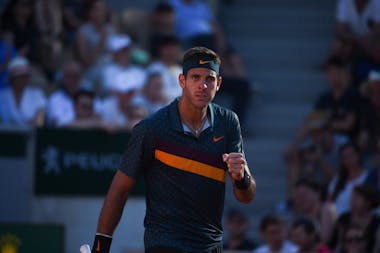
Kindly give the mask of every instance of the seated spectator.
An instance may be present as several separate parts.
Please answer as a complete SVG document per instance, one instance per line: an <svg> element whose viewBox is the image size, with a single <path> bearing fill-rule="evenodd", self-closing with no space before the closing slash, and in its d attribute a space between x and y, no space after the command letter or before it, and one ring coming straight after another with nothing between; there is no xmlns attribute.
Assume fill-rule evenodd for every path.
<svg viewBox="0 0 380 253"><path fill-rule="evenodd" d="M350 73L346 65L341 60L332 58L328 60L325 68L325 72L330 88L327 90L321 93L315 102L314 106L314 110L321 111L327 114L329 118L329 126L334 132L348 135L349 136L354 136L356 124L359 99L360 97L357 91L352 87Z"/></svg>
<svg viewBox="0 0 380 253"><path fill-rule="evenodd" d="M283 219L276 215L267 215L261 219L260 224L260 233L262 238L265 243L264 245L260 246L253 251L255 253L269 253L273 252L282 253L296 253L298 249L296 245L291 242L287 240L287 225Z"/></svg>
<svg viewBox="0 0 380 253"><path fill-rule="evenodd" d="M77 54L79 60L86 70L84 77L91 83L92 87L87 87L96 90L98 87L101 70L108 61L107 42L109 37L114 34L116 29L107 19L107 8L105 0L95 0L93 1L87 1L85 6L86 18L84 22L79 28L76 39L76 47L75 47Z"/></svg>
<svg viewBox="0 0 380 253"><path fill-rule="evenodd" d="M328 120L326 114L319 112L311 112L306 119L302 127L295 138L291 142L286 149L284 153L284 159L286 163L288 171L288 177L289 197L292 198L293 194L293 186L299 179L306 178L313 178L321 185L327 185L335 174L339 165L339 148L350 140L347 136L335 133L328 126Z"/></svg>
<svg viewBox="0 0 380 253"><path fill-rule="evenodd" d="M360 155L359 150L353 143L347 143L340 148L340 167L337 175L333 179L330 183L328 187L328 200L335 204L338 216L350 210L350 203L351 195L352 191L355 186L363 183L367 177L368 173L362 164Z"/></svg>
<svg viewBox="0 0 380 253"><path fill-rule="evenodd" d="M228 237L223 246L223 250L252 250L256 247L256 243L251 240L247 238L247 232L250 226L249 220L247 218L242 212L236 209L230 209L227 214L226 228L228 233Z"/></svg>
<svg viewBox="0 0 380 253"><path fill-rule="evenodd" d="M74 99L75 95L79 89L81 82L82 67L78 62L74 61L69 61L63 64L62 71L62 76L60 80L60 89L56 91L51 94L48 100L47 113L47 118L49 126L61 126L70 122L75 118Z"/></svg>
<svg viewBox="0 0 380 253"><path fill-rule="evenodd" d="M62 8L63 8L62 15L62 25L63 33L62 35L65 48L71 48L73 44L77 32L85 19L84 14L84 0L64 0Z"/></svg>
<svg viewBox="0 0 380 253"><path fill-rule="evenodd" d="M107 42L107 47L112 57L111 61L103 67L101 74L102 76L102 91L106 94L111 90L123 88L122 86L128 88L133 86L137 89L142 88L145 83L146 79L146 71L142 68L131 63L131 59L130 48L132 42L128 35L120 34L117 34L110 36Z"/></svg>
<svg viewBox="0 0 380 253"><path fill-rule="evenodd" d="M164 85L164 93L168 102L170 102L181 95L182 91L178 81L179 74L183 73L182 72L182 67L180 63L181 51L182 53L180 42L176 37L172 36L161 37L161 41L158 47L158 58L149 65L147 69L150 72L157 72L161 74L163 79Z"/></svg>
<svg viewBox="0 0 380 253"><path fill-rule="evenodd" d="M320 232L320 238L322 242L327 242L331 235L333 227L336 221L337 217L335 207L330 203L323 201L323 189L320 185L315 182L311 180L304 179L298 181L295 186L294 197L292 202L293 216L293 220L296 220L298 218L303 217L311 219L316 222L319 228Z"/></svg>
<svg viewBox="0 0 380 253"><path fill-rule="evenodd" d="M149 43L149 51L153 59L159 58L159 45L161 45L162 40L167 37L171 37L175 36L175 12L173 8L169 3L164 2L160 2L155 5L150 15L150 19L149 38L148 37ZM179 45L179 40L178 43Z"/></svg>
<svg viewBox="0 0 380 253"><path fill-rule="evenodd" d="M78 90L74 95L74 99L75 117L71 121L62 124L63 127L72 128L84 129L93 128L102 128L103 126L100 116L95 113L94 106L95 93L91 91L83 90Z"/></svg>
<svg viewBox="0 0 380 253"><path fill-rule="evenodd" d="M175 11L175 34L182 42L182 46L185 50L194 46L202 46L210 48L217 52L222 52L225 47L225 40L222 27L216 19L212 11L206 2L191 0L169 0L168 3L172 5Z"/></svg>
<svg viewBox="0 0 380 253"><path fill-rule="evenodd" d="M320 241L320 232L318 229L318 225L314 223L312 219L308 218L299 218L293 222L291 229L291 236L292 242L298 246L298 250L297 253L332 253L331 249L326 245Z"/></svg>
<svg viewBox="0 0 380 253"><path fill-rule="evenodd" d="M368 53L368 49L369 45L380 28L380 14L379 10L380 2L377 0L337 0L336 17L336 35L330 55L340 57L349 63L361 58Z"/></svg>
<svg viewBox="0 0 380 253"><path fill-rule="evenodd" d="M46 102L46 98L43 91L37 88L29 87L30 77L31 76L29 63L27 59L23 57L16 57L11 60L8 66L9 80L10 87L0 90L0 119L5 124L10 124L22 126L35 126L40 127L44 125L44 119Z"/></svg>
<svg viewBox="0 0 380 253"><path fill-rule="evenodd" d="M372 71L368 77L368 80L362 84L362 91L366 101L362 103L361 114L360 112L359 122L358 139L357 141L362 153L364 154L366 159L371 159L371 155L372 157L376 151L376 144L377 136L380 136L380 72Z"/></svg>
<svg viewBox="0 0 380 253"><path fill-rule="evenodd" d="M164 88L163 79L160 73L150 73L147 78L146 83L139 94L138 92L133 99L132 104L139 106L146 109L148 115L151 115L164 106L168 103L167 99L164 92Z"/></svg>
<svg viewBox="0 0 380 253"><path fill-rule="evenodd" d="M236 112L239 117L243 134L243 136L250 134L247 124L246 120L247 112L250 107L250 103L252 99L252 95L253 91L251 84L246 73L245 67L242 59L235 49L229 46L221 53L222 62L221 69L221 74L223 79L219 94L228 95L226 96L232 97L232 102L231 109Z"/></svg>
<svg viewBox="0 0 380 253"><path fill-rule="evenodd" d="M3 34L9 43L17 50L19 55L24 57L30 60L34 65L38 65L38 64L41 59L39 59L39 51L37 46L38 44L39 33L36 26L34 9L33 0L14 0L12 1L8 1L3 12L1 16L1 29L3 32Z"/></svg>
<svg viewBox="0 0 380 253"><path fill-rule="evenodd" d="M136 94L141 88L137 83L132 82L128 83L128 87L123 79L119 79L115 78L115 80L119 80L119 83L114 82L109 91L109 95L100 102L97 110L101 116L102 120L109 130L117 130L122 129L131 130L135 124L147 116L147 110L141 106L133 103L133 99Z"/></svg>
<svg viewBox="0 0 380 253"><path fill-rule="evenodd" d="M366 250L362 252L372 252L375 246L376 238L376 234L380 227L380 217L372 211L379 205L380 196L378 190L374 187L370 185L366 184L361 185L357 185L353 190L351 198L351 210L342 214L339 218L335 226L333 234L329 242L330 246L335 249L339 249L344 243L344 232L349 229L350 224L355 224L360 227L363 231L363 235L365 240L365 246Z"/></svg>
<svg viewBox="0 0 380 253"><path fill-rule="evenodd" d="M340 248L335 252L340 253L362 253L367 252L365 248L366 248L366 242L363 229L361 226L354 224L349 224L348 226L343 232L342 244Z"/></svg>
<svg viewBox="0 0 380 253"><path fill-rule="evenodd" d="M40 54L39 56L42 69L46 76L49 80L53 81L54 78L59 66L63 52L62 37L62 15L61 0L34 0L35 13L37 28L39 32L40 37L39 38L38 45Z"/></svg>

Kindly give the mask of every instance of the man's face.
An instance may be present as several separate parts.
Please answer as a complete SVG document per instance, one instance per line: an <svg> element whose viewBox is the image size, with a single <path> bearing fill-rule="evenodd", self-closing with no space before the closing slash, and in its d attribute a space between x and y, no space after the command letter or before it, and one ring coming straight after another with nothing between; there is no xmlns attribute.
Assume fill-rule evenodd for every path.
<svg viewBox="0 0 380 253"><path fill-rule="evenodd" d="M215 71L205 68L191 68L186 74L186 76L182 74L180 75L179 80L181 86L183 90L182 95L183 99L184 99L195 107L199 108L206 107L214 98L216 93L219 89L221 84L221 77L218 77Z"/></svg>
<svg viewBox="0 0 380 253"><path fill-rule="evenodd" d="M76 104L76 115L78 119L84 119L88 118L92 116L94 112L93 109L93 98L89 96L81 96L78 100Z"/></svg>
<svg viewBox="0 0 380 253"><path fill-rule="evenodd" d="M282 244L285 239L285 229L283 225L281 224L271 224L262 232L262 236L263 238L272 249L279 248L280 248Z"/></svg>

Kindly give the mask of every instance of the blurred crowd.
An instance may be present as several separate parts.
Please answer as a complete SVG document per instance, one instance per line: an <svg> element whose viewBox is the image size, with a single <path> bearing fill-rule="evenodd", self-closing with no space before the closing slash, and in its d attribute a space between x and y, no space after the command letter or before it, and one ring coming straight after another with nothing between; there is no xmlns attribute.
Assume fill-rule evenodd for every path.
<svg viewBox="0 0 380 253"><path fill-rule="evenodd" d="M243 122L250 97L250 86L241 58L228 41L213 9L206 1L177 0L157 1L151 9L140 9L126 6L123 10L111 10L103 0L9 0L3 6L0 21L0 123L7 125L16 125L46 127L100 128L110 131L125 129L129 130L138 122L166 105L181 94L181 89L178 83L178 75L182 72L181 59L184 51L193 46L206 46L218 52L223 59L222 72L225 79L221 92L232 97L231 108L236 111Z"/></svg>
<svg viewBox="0 0 380 253"><path fill-rule="evenodd" d="M225 249L248 249L258 253L271 252L296 253L380 253L380 74L380 0L336 0L335 35L333 39L322 70L329 86L318 95L311 105L312 108L292 140L288 144L283 153L283 160L288 171L288 198L276 206L261 218L259 226L261 239L257 242L246 243L251 238L247 233L250 219L242 214L231 214L228 219L226 228L231 232Z"/></svg>
<svg viewBox="0 0 380 253"><path fill-rule="evenodd" d="M206 46L218 52L222 58L221 73L224 80L220 92L232 97L232 109L236 111L242 122L243 131L247 126L245 121L251 95L251 86L241 57L229 42L222 25L207 1L177 0L157 1L152 9L127 8L116 11L111 10L104 0L8 0L2 7L0 21L0 124L7 125L46 127L98 128L110 131L125 129L130 130L135 124L182 94L177 80L182 68L180 60L185 50L193 46ZM380 252L380 218L379 214L380 166L380 0L337 0L336 17L336 35L333 40L323 68L329 87L319 95L300 129L285 149L283 157L288 170L288 199L262 218L259 226L261 240L253 241L247 233L250 219L238 210L230 210L227 215L225 249L252 250L258 253L270 252L299 253L376 253Z"/></svg>

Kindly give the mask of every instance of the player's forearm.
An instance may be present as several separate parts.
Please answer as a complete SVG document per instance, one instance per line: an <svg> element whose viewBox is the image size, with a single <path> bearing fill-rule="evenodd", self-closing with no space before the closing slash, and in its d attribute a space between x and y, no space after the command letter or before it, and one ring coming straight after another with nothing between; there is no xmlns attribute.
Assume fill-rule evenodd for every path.
<svg viewBox="0 0 380 253"><path fill-rule="evenodd" d="M237 200L245 204L249 204L252 201L256 194L256 184L254 180L251 183L251 184L248 189L244 190L236 189L238 188L234 187L234 194Z"/></svg>
<svg viewBox="0 0 380 253"><path fill-rule="evenodd" d="M112 235L113 234L116 227L120 220L123 210L124 205L126 201L126 197L124 200L120 196L116 196L112 195L107 195L107 197L104 203L99 219L98 223L97 232L100 233L108 235Z"/></svg>
<svg viewBox="0 0 380 253"><path fill-rule="evenodd" d="M99 218L97 232L103 234L112 235L116 227L120 220L128 195L132 188L134 184L134 180L127 176L121 171L117 171L111 185L103 205L103 207Z"/></svg>
<svg viewBox="0 0 380 253"><path fill-rule="evenodd" d="M256 193L256 182L252 175L251 174L248 168L247 169L246 167L245 172L248 176L249 180L242 184L235 181L233 181L233 188L234 194L237 200L243 203L248 204L255 197Z"/></svg>

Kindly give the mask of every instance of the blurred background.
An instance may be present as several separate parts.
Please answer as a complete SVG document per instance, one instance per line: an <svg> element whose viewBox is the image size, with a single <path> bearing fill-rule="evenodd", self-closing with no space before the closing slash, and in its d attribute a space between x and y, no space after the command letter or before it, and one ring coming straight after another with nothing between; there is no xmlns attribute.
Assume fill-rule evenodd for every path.
<svg viewBox="0 0 380 253"><path fill-rule="evenodd" d="M215 102L234 110L240 118L246 157L257 183L257 197L248 205L239 204L234 198L229 180L227 185L224 221L226 251L267 252L301 252L380 253L379 205L380 175L380 0L327 0L313 1L291 0L203 0L134 1L97 0L1 0L0 8L0 252L79 252L80 245L93 242L97 220L107 190L134 125L181 94L176 78L182 70L181 56L191 46L206 46L215 50L222 58L221 72L223 83ZM144 184L141 180L136 186L126 205L122 219L114 235L111 253L143 252Z"/></svg>

